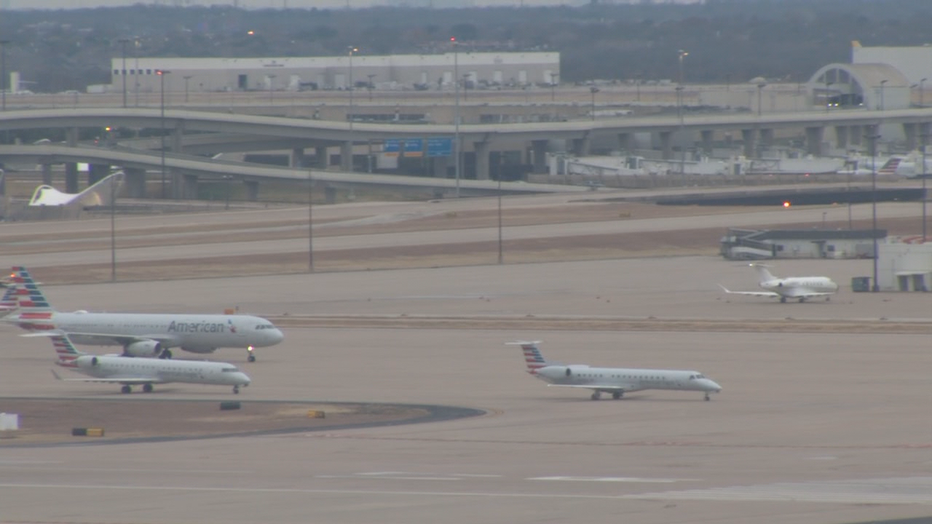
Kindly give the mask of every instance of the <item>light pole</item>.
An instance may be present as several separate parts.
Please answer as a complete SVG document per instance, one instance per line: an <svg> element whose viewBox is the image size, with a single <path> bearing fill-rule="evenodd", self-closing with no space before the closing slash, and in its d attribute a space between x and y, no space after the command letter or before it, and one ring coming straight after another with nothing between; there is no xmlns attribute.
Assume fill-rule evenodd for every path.
<svg viewBox="0 0 932 524"><path fill-rule="evenodd" d="M877 203L876 186L876 142L881 136L875 133L867 137L870 141L872 174L872 227L873 249L873 271L872 292L879 292L879 286L877 281L878 277L878 252L877 229L877 216L876 207Z"/></svg>
<svg viewBox="0 0 932 524"><path fill-rule="evenodd" d="M232 175L223 175L222 178L225 183L225 210L229 210L230 201L231 195L231 187Z"/></svg>
<svg viewBox="0 0 932 524"><path fill-rule="evenodd" d="M458 70L458 44L455 37L451 37L450 40L452 44L454 53L454 68L453 77L455 93L454 130L455 190L455 197L459 199L460 193L461 163L461 148L459 126L460 128L460 114L459 93Z"/></svg>
<svg viewBox="0 0 932 524"><path fill-rule="evenodd" d="M920 135L922 143L922 172L921 176L922 182L922 230L923 242L925 242L927 238L927 213L926 202L928 198L926 191L926 182L928 175L926 172L926 152L929 135L927 132Z"/></svg>
<svg viewBox="0 0 932 524"><path fill-rule="evenodd" d="M557 84L559 78L559 74L553 73L551 73L551 79L550 77L551 83L551 101L554 102L555 100L555 88Z"/></svg>
<svg viewBox="0 0 932 524"><path fill-rule="evenodd" d="M498 208L498 263L499 265L503 264L503 238L502 215L502 174L501 163L499 164L498 181L498 200L497 204Z"/></svg>
<svg viewBox="0 0 932 524"><path fill-rule="evenodd" d="M127 108L127 85L126 52L126 45L130 40L126 38L122 38L117 41L121 44L121 51L122 63L121 67L122 85L122 107Z"/></svg>
<svg viewBox="0 0 932 524"><path fill-rule="evenodd" d="M268 81L269 91L269 98L270 106L274 104L273 96L274 88L274 80L277 76L273 74L269 74L271 75L268 75L269 83Z"/></svg>
<svg viewBox="0 0 932 524"><path fill-rule="evenodd" d="M11 42L8 40L0 40L0 111L5 111L6 105L6 82L7 84L5 58L7 45Z"/></svg>
<svg viewBox="0 0 932 524"><path fill-rule="evenodd" d="M758 116L760 117L762 114L762 92L763 88L768 84L764 83L759 83L757 84L758 92Z"/></svg>
<svg viewBox="0 0 932 524"><path fill-rule="evenodd" d="M919 87L920 101L919 105L920 107L924 107L924 82L928 79L926 78L922 78L919 83Z"/></svg>
<svg viewBox="0 0 932 524"><path fill-rule="evenodd" d="M350 128L352 131L353 119L354 91L353 76L353 54L359 49L349 45L348 50L348 85L347 89L349 89L349 110L348 115Z"/></svg>
<svg viewBox="0 0 932 524"><path fill-rule="evenodd" d="M314 273L313 243L313 214L312 210L313 190L312 170L308 170L308 226L309 230L308 237L309 246L308 257L308 273Z"/></svg>
<svg viewBox="0 0 932 524"><path fill-rule="evenodd" d="M134 37L134 42L134 106L137 107L139 106L139 74L138 53L138 49L140 46L140 42L138 37Z"/></svg>
<svg viewBox="0 0 932 524"><path fill-rule="evenodd" d="M683 86L684 80L684 59L689 53L679 48L678 52L679 76L678 83Z"/></svg>
<svg viewBox="0 0 932 524"><path fill-rule="evenodd" d="M187 104L189 101L189 80L193 77L190 75L185 75L187 76L183 76L183 77L185 84L185 103Z"/></svg>
<svg viewBox="0 0 932 524"><path fill-rule="evenodd" d="M109 187L110 191L110 209L111 241L111 281L116 282L116 259L115 236L115 205L117 189L117 185L114 179L111 179Z"/></svg>
<svg viewBox="0 0 932 524"><path fill-rule="evenodd" d="M590 87L591 99L591 118L593 121L596 119L595 106L595 94L599 92L599 88L592 86L594 87Z"/></svg>
<svg viewBox="0 0 932 524"><path fill-rule="evenodd" d="M685 128L684 123L684 118L682 105L682 100L684 87L680 85L675 88L677 103L677 111L680 124L680 131L683 132ZM685 144L681 149L681 175L685 175ZM684 137L681 134L681 139Z"/></svg>
<svg viewBox="0 0 932 524"><path fill-rule="evenodd" d="M160 135L161 139L161 196L163 199L167 198L166 189L165 141L165 108L164 85L165 76L170 73L170 71L164 70L157 70L156 73L159 77L160 85L160 125L161 131Z"/></svg>
<svg viewBox="0 0 932 524"><path fill-rule="evenodd" d="M374 87L373 80L373 78L377 75L373 74L369 74L367 75L368 81L367 86L369 98L370 103L372 100L372 92Z"/></svg>
<svg viewBox="0 0 932 524"><path fill-rule="evenodd" d="M887 80L881 80L880 85L880 110L883 111L885 110L884 93L885 84L889 81Z"/></svg>

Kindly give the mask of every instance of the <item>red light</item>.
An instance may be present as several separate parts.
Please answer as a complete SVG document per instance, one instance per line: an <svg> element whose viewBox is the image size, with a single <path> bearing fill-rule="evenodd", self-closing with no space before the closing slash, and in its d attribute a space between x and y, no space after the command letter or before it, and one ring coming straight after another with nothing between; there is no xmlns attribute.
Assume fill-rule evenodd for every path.
<svg viewBox="0 0 932 524"><path fill-rule="evenodd" d="M786 201L782 203L784 208L789 208L791 205L792 204L788 201Z"/></svg>
<svg viewBox="0 0 932 524"><path fill-rule="evenodd" d="M454 37L450 37L450 41L453 42L457 41L456 40L456 38Z"/></svg>

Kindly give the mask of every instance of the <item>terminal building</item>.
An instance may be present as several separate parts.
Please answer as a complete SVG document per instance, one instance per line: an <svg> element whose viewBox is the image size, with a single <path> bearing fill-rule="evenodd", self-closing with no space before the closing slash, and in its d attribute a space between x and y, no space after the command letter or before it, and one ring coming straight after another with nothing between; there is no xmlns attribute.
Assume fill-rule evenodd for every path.
<svg viewBox="0 0 932 524"><path fill-rule="evenodd" d="M458 52L442 54L372 56L349 53L345 56L262 58L150 58L116 57L111 60L111 84L106 88L113 93L123 89L125 74L127 92L193 92L339 90L348 89L351 85L358 89L402 90L453 89L455 74L461 76L461 84L473 88L517 87L540 84L550 85L558 80L560 72L560 54L553 52ZM167 71L163 78L158 71Z"/></svg>

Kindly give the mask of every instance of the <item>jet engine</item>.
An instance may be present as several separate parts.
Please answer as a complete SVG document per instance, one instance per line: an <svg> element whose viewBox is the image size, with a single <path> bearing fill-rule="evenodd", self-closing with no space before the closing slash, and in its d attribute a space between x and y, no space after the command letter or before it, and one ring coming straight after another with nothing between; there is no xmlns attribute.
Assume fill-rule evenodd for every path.
<svg viewBox="0 0 932 524"><path fill-rule="evenodd" d="M162 350L162 347L160 342L153 340L143 340L139 341L133 342L124 346L124 356L137 357L154 358L159 356Z"/></svg>

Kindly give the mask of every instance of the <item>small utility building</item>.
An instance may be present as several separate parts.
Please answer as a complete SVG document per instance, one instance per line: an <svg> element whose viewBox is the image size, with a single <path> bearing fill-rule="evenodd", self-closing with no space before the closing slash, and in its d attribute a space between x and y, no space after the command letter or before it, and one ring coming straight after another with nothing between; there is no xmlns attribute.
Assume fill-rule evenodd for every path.
<svg viewBox="0 0 932 524"><path fill-rule="evenodd" d="M887 235L887 230L824 230L814 229L792 230L751 230L730 228L726 236L721 239L721 254L725 259L742 260L801 258L830 258L834 259L873 258L874 238L881 242Z"/></svg>

